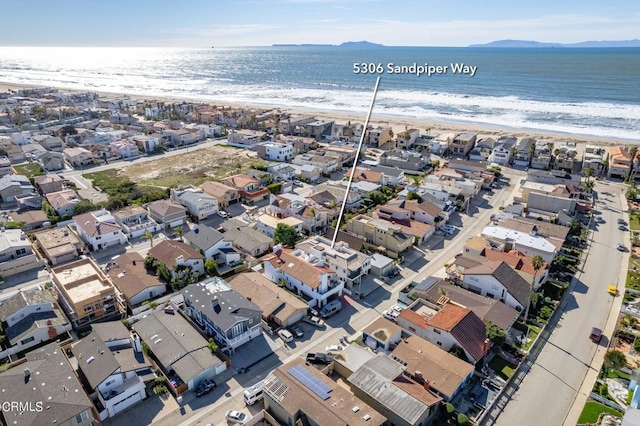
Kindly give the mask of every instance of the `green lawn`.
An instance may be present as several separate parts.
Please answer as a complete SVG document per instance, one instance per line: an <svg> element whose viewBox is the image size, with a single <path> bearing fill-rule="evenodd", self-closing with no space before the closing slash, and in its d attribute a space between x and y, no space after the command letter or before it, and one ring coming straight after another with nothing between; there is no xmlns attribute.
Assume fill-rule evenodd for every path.
<svg viewBox="0 0 640 426"><path fill-rule="evenodd" d="M532 325L526 325L529 329L528 335L527 336L528 340L525 345L524 350L528 350L531 346L540 332L540 328Z"/></svg>
<svg viewBox="0 0 640 426"><path fill-rule="evenodd" d="M588 401L585 406L578 420L578 424L592 423L596 423L601 412L602 413L608 413L622 418L622 413L621 413L602 404L594 401Z"/></svg>
<svg viewBox="0 0 640 426"><path fill-rule="evenodd" d="M31 177L38 176L46 174L39 164L35 163L29 163L27 164L17 165L13 166L13 168L17 174L24 175L27 177Z"/></svg>
<svg viewBox="0 0 640 426"><path fill-rule="evenodd" d="M489 362L489 367L496 372L499 376L505 380L507 380L513 375L516 366L513 365L501 357L499 356L494 356L490 363Z"/></svg>
<svg viewBox="0 0 640 426"><path fill-rule="evenodd" d="M629 228L632 230L640 231L640 212L638 211L634 211L629 214Z"/></svg>
<svg viewBox="0 0 640 426"><path fill-rule="evenodd" d="M618 370L610 369L607 374L607 378L613 378L611 379L620 378L627 380L631 379L630 378L630 375L621 371Z"/></svg>

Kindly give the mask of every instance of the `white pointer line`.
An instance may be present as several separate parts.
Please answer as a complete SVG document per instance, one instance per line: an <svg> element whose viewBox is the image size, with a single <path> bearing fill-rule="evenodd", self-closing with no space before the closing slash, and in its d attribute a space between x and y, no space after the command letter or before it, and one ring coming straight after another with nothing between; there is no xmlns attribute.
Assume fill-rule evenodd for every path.
<svg viewBox="0 0 640 426"><path fill-rule="evenodd" d="M346 204L349 194L362 146L372 111L375 101L381 76L377 76L375 85L369 109L366 118L360 140L359 142L349 180L346 189L343 201L336 225L331 245L332 249L335 244L340 227Z"/></svg>

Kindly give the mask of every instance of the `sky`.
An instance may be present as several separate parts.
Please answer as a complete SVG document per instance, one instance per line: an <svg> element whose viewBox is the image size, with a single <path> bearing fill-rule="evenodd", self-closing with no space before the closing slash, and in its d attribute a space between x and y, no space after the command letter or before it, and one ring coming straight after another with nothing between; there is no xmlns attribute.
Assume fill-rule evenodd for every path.
<svg viewBox="0 0 640 426"><path fill-rule="evenodd" d="M533 40L544 42L570 43L591 40L623 40L640 38L640 8L637 0L543 0L515 2L511 0L250 0L107 0L27 0L4 0L3 19L0 25L0 45L9 46L163 46L190 47L259 46L288 43L339 44L343 42L364 40L394 46L462 46L504 39Z"/></svg>

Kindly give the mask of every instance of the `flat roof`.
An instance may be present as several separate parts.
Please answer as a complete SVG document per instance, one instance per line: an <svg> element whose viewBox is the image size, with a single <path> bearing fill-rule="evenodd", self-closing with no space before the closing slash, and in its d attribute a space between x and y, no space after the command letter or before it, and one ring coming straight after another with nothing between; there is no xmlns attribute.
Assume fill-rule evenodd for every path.
<svg viewBox="0 0 640 426"><path fill-rule="evenodd" d="M79 304L86 300L98 297L99 296L115 292L114 288L110 283L106 277L90 259L82 259L81 260L56 268L52 270L54 280L61 288L73 304Z"/></svg>

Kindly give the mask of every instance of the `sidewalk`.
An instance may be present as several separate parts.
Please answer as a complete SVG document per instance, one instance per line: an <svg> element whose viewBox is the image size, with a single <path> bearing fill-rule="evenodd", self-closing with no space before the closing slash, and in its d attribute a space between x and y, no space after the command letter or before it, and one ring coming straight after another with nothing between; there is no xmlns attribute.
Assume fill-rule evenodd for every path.
<svg viewBox="0 0 640 426"><path fill-rule="evenodd" d="M617 285L620 294L613 299L613 303L603 331L603 336L608 336L607 347L599 345L591 362L591 368L589 368L563 424L565 426L575 426L577 422L592 389L598 377L600 369L603 363L605 355L611 342L623 301L628 267L624 267L620 269ZM626 199L624 194L620 195L623 214L628 212L626 207ZM626 233L624 244L630 247L630 233ZM625 252L623 263L628 265L629 257L629 252ZM603 284L603 288L597 290L602 292L604 298L606 284Z"/></svg>

